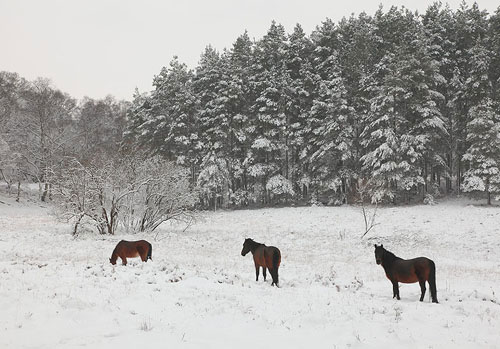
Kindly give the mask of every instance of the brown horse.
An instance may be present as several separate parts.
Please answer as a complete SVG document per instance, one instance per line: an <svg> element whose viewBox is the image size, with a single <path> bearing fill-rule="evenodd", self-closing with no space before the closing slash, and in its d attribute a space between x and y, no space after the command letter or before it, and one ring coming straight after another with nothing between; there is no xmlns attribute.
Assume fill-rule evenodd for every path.
<svg viewBox="0 0 500 349"><path fill-rule="evenodd" d="M278 269L280 265L281 259L281 254L279 249L273 246L267 246L263 244L255 242L254 240L247 238L244 242L242 252L241 250L241 255L244 256L251 251L253 256L255 266L256 274L256 281L258 281L259 273L259 267L263 268L264 281L266 281L266 268L268 268L273 280L271 286L276 285L278 288Z"/></svg>
<svg viewBox="0 0 500 349"><path fill-rule="evenodd" d="M407 260L402 259L394 255L394 254L383 248L383 245L377 246L375 243L375 255L376 263L381 264L385 271L386 276L393 283L393 298L395 297L400 301L399 289L398 282L407 283L414 283L419 282L421 290L421 294L420 301L423 301L426 290L425 282L428 281L430 289L432 301L434 303L438 303L437 296L435 273L435 263L431 260L425 257L420 257Z"/></svg>
<svg viewBox="0 0 500 349"><path fill-rule="evenodd" d="M111 264L115 265L118 257L122 258L122 264L125 265L127 264L127 258L141 257L141 260L146 263L148 259L152 259L152 245L148 242L144 240L134 241L129 241L121 240L116 246L114 250L110 259Z"/></svg>

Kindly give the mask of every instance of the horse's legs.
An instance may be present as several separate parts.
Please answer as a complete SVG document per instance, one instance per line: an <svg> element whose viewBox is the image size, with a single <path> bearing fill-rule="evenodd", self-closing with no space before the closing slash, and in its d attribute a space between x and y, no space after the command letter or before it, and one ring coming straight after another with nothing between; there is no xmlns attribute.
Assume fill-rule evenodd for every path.
<svg viewBox="0 0 500 349"><path fill-rule="evenodd" d="M430 270L428 279L430 290L432 301L434 303L438 303L437 297L436 280L435 269L435 265L433 261L430 261Z"/></svg>
<svg viewBox="0 0 500 349"><path fill-rule="evenodd" d="M266 273L267 269L264 265L262 268L263 268L263 273L264 281L266 281L266 275L267 277Z"/></svg>
<svg viewBox="0 0 500 349"><path fill-rule="evenodd" d="M269 269L270 275L271 273L272 279L273 281L271 285L274 286L275 284L278 288L278 281L279 283L278 276L278 271L274 269Z"/></svg>
<svg viewBox="0 0 500 349"><path fill-rule="evenodd" d="M140 259L141 257L142 262L147 262L147 250L146 252L143 248L139 247L137 249L139 253Z"/></svg>
<svg viewBox="0 0 500 349"><path fill-rule="evenodd" d="M127 261L126 257L119 257L122 259L122 263L125 267L127 265Z"/></svg>
<svg viewBox="0 0 500 349"><path fill-rule="evenodd" d="M395 299L400 300L399 291L398 282L396 281L392 281L391 279L391 281L393 285L393 298L397 298Z"/></svg>
<svg viewBox="0 0 500 349"><path fill-rule="evenodd" d="M259 265L255 264L256 276L256 281L258 281L259 273L259 267L260 269Z"/></svg>
<svg viewBox="0 0 500 349"><path fill-rule="evenodd" d="M421 294L420 301L422 302L424 298L425 292L426 292L425 279L421 279L423 280L419 280L419 282L421 290Z"/></svg>

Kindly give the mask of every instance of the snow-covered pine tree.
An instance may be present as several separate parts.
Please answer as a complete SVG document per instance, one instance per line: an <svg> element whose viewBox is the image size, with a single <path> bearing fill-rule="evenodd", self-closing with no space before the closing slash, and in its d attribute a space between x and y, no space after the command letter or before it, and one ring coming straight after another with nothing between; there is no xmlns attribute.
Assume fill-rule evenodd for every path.
<svg viewBox="0 0 500 349"><path fill-rule="evenodd" d="M196 105L197 101L192 89L192 83L193 75L192 71L188 70L186 65L178 61L177 57L174 57L170 64L169 68L163 67L159 75L155 76L153 83L154 89L151 94L150 103L150 111L143 123L139 128L139 138L150 138L147 142L155 153L158 153L169 159L176 161L176 163L190 168L194 181L197 170L196 166L200 159Z"/></svg>
<svg viewBox="0 0 500 349"><path fill-rule="evenodd" d="M306 145L303 149L300 155L301 160L304 164L303 169L303 185L307 185L309 195L313 201L328 190L327 180L320 175L320 170L324 174L326 170L325 164L332 159L321 159L317 164L311 158L312 155L317 153L321 146L321 134L325 132L325 120L330 113L335 114L333 104L336 103L335 97L329 99L329 95L333 92L329 89L340 81L340 74L337 57L339 44L337 29L335 23L331 19L327 18L310 36L314 46L314 50L311 56L312 70L310 79L312 84L311 97L311 107L306 120L302 132ZM332 167L338 165L335 163L331 163ZM336 115L332 115L332 120L334 119Z"/></svg>
<svg viewBox="0 0 500 349"><path fill-rule="evenodd" d="M283 26L273 21L266 35L257 42L254 53L253 75L251 81L257 97L252 107L254 116L251 135L253 142L251 146L253 162L249 167L248 174L261 184L261 188L265 188L267 180L274 175L278 174L284 170L286 143L286 133L288 128L287 107L289 100L288 86L290 85L290 79L286 69L287 40ZM264 202L269 202L270 198L266 193L262 192Z"/></svg>
<svg viewBox="0 0 500 349"><path fill-rule="evenodd" d="M315 186L317 191L316 196L329 191L339 192L343 197L345 193L345 183L353 176L347 165L353 158L352 147L353 124L352 120L353 110L348 106L347 95L340 69L336 51L332 51L326 61L320 63L317 68L322 78L317 81L316 91L310 114L310 126L312 131L309 140L309 148L311 152L308 157L310 162L309 166L313 174Z"/></svg>
<svg viewBox="0 0 500 349"><path fill-rule="evenodd" d="M209 151L202 160L200 168L201 169L197 178L197 185L204 200L206 200L206 206L213 207L215 211L223 201L223 196L227 195L227 184L229 180L228 164L227 159L217 156L214 151Z"/></svg>
<svg viewBox="0 0 500 349"><path fill-rule="evenodd" d="M436 163L432 166L430 176L431 185L438 191L441 186L441 178L445 178L445 187L444 189L447 193L452 191L452 174L456 165L456 116L453 110L451 101L453 100L455 90L451 87L456 65L452 57L456 51L455 24L454 14L447 4L444 8L441 2L436 2L428 7L422 18L422 22L427 40L429 54L439 67L439 73L443 78L442 82L435 86L436 91L443 95L444 99L437 102L447 131L447 136L439 141L438 152L444 158L446 163L442 165Z"/></svg>
<svg viewBox="0 0 500 349"><path fill-rule="evenodd" d="M308 136L307 129L307 120L312 104L314 85L314 73L312 65L312 55L314 46L310 38L306 35L301 26L297 24L294 29L292 34L289 35L289 47L287 51L287 73L290 78L290 84L288 88L289 94L289 103L287 107L287 126L285 144L286 148L284 173L286 178L301 192L303 196L307 196L307 185L310 181L307 170L309 163L309 158L300 155L306 149Z"/></svg>
<svg viewBox="0 0 500 349"><path fill-rule="evenodd" d="M380 201L384 199L394 200L397 193L397 183L402 177L406 166L402 163L402 155L400 151L400 132L401 124L405 122L404 117L400 114L395 106L399 90L397 74L395 69L396 59L394 55L388 53L376 66L375 74L384 80L372 79L378 83L371 86L371 91L377 94L371 100L371 109L369 113L369 122L362 134L362 144L366 149L366 154L361 157L363 165L364 176L370 179L372 186L370 194L373 201Z"/></svg>
<svg viewBox="0 0 500 349"><path fill-rule="evenodd" d="M230 141L231 161L229 165L229 173L231 189L231 199L233 203L238 205L248 203L249 196L248 175L247 171L248 165L252 163L250 149L252 142L250 135L253 131L251 124L252 118L251 107L255 98L255 94L250 83L253 58L253 43L250 39L247 32L245 32L237 38L231 49L228 53L228 60L229 82L228 86L229 92L228 96L232 123L231 128Z"/></svg>
<svg viewBox="0 0 500 349"><path fill-rule="evenodd" d="M489 80L491 81L493 94L492 97L497 105L500 106L500 5L495 12L489 17L488 26L488 32L486 38L486 44L487 48L490 53L491 57L489 73ZM500 112L498 109L497 112Z"/></svg>
<svg viewBox="0 0 500 349"><path fill-rule="evenodd" d="M344 144L350 144L349 149L342 162L343 172L341 189L348 200L356 200L358 179L361 175L361 163L360 158L365 154L364 149L361 145L361 134L367 122L368 113L370 109L370 79L379 55L379 44L382 40L375 34L373 18L362 12L358 17L352 16L348 19L341 20L338 25L338 34L339 42L338 59L345 89L347 104L350 108L348 124L349 133L343 132L349 141Z"/></svg>
<svg viewBox="0 0 500 349"><path fill-rule="evenodd" d="M218 205L225 205L229 204L230 188L229 181L232 181L232 165L234 161L233 147L235 131L233 129L234 124L233 119L235 115L232 106L234 99L240 96L234 96L234 88L231 84L229 65L229 58L226 51L221 57L212 47L207 47L201 58L193 83L194 90L198 98L199 112L199 127L200 141L204 158L225 159L224 173L228 172L223 177L227 180L224 184L216 199L220 201ZM204 160L201 165L203 174L205 164L217 163L221 161L210 161Z"/></svg>
<svg viewBox="0 0 500 349"><path fill-rule="evenodd" d="M151 113L151 102L149 93L140 93L137 87L133 95L133 99L127 111L127 122L123 136L123 142L130 147L136 144L140 146L146 146L152 140L147 137L141 137L140 130L140 126L147 120L148 120Z"/></svg>
<svg viewBox="0 0 500 349"><path fill-rule="evenodd" d="M455 118L455 123L456 127L453 147L456 148L456 161L454 175L457 181L456 186L460 190L464 171L462 160L465 153L469 146L467 142L467 127L469 120L469 110L480 101L482 97L476 98L469 94L470 92L475 93L466 84L470 77L471 70L475 68L476 63L473 57L474 53L473 48L478 41L482 41L487 31L487 26L486 11L480 11L476 2L470 7L463 1L457 10L454 14L455 24L453 30L456 44L455 50L451 55L455 65L454 74L451 82L451 90L454 96L449 103Z"/></svg>
<svg viewBox="0 0 500 349"><path fill-rule="evenodd" d="M221 82L223 79L221 68L221 59L219 53L209 45L202 54L193 79L193 90L198 101L198 119L199 133L202 150L202 152L207 152L211 150L219 151L227 141L227 135L224 129L227 129L227 118L220 90Z"/></svg>
<svg viewBox="0 0 500 349"><path fill-rule="evenodd" d="M470 192L474 191L485 192L487 196L487 204L491 205L491 198L492 194L500 194L500 115L496 113L491 98L484 98L478 105L471 108L470 112L470 120L468 124L468 133L467 140L470 145L462 159L468 163L469 168L465 173L462 188L465 192Z"/></svg>
<svg viewBox="0 0 500 349"><path fill-rule="evenodd" d="M491 99L493 88L489 78L491 55L483 42L479 40L471 50L472 59L474 63L469 69L469 77L464 84L464 90L467 95L470 106L466 131L467 135L466 142L467 149L461 160L468 162L468 168L464 174L464 181L461 188L465 191L484 191L487 195L487 202L491 205L491 194L498 193L500 188L500 174L499 170L500 160L500 118L496 111L497 107Z"/></svg>
<svg viewBox="0 0 500 349"><path fill-rule="evenodd" d="M437 104L443 97L435 88L443 79L439 72L439 66L430 57L420 24L411 12L405 12L406 29L395 55L389 52L379 65L379 76L382 76L382 82L377 89L377 94L372 101L371 123L365 131L365 145L371 149L362 159L366 170L370 173L375 186L371 200L378 201L385 198L394 200L400 189L408 201L418 190L424 192L427 179L427 164L435 162L443 165L444 161L437 152L436 143L446 132Z"/></svg>
<svg viewBox="0 0 500 349"><path fill-rule="evenodd" d="M435 170L444 169L446 165L445 156L442 150L441 144L447 133L440 108L444 102L444 96L439 92L439 88L447 83L440 71L440 63L433 59L428 49L431 46L425 36L423 29L419 23L407 36L408 42L406 61L406 65L404 69L405 83L408 87L409 94L405 103L406 117L409 122L409 128L405 131L408 137L402 147L408 146L408 156L412 159L414 151L417 155L424 187L420 188L423 195L429 192L428 182L431 175Z"/></svg>

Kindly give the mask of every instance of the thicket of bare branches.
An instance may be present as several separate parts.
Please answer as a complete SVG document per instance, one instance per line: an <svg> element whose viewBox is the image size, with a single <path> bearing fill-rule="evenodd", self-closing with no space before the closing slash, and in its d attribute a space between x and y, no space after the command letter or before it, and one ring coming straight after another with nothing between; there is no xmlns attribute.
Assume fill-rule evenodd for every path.
<svg viewBox="0 0 500 349"><path fill-rule="evenodd" d="M159 157L147 158L142 154L108 157L97 154L85 164L73 157L65 160L60 168L53 171L51 179L53 198L60 209L62 216L73 223L73 234L77 234L81 225L89 225L94 228L101 234L114 234L120 226L130 232L152 232L164 222L170 220L182 221L188 223L194 218L195 212L193 207L198 197L189 184L189 172Z"/></svg>
<svg viewBox="0 0 500 349"><path fill-rule="evenodd" d="M125 204L121 207L124 213L122 221L126 229L137 231L153 231L164 222L170 220L180 221L189 224L194 218L195 211L192 209L198 200L198 194L192 187L190 183L190 173L188 169L177 166L173 162L167 161L159 156L155 156L139 162L138 167L134 172L135 176L130 182L134 187L130 189L130 193L125 199Z"/></svg>

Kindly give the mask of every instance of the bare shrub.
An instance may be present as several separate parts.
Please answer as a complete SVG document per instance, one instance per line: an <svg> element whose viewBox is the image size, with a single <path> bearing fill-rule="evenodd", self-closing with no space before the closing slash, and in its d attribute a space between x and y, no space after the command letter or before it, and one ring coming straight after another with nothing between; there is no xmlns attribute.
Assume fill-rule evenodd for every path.
<svg viewBox="0 0 500 349"><path fill-rule="evenodd" d="M194 214L192 209L197 197L189 185L188 172L159 157L152 157L144 159L143 154L136 154L125 156L118 155L114 158L97 155L85 163L73 158L66 158L58 169L52 172L51 181L53 186L54 200L57 204L64 217L73 223L73 234L77 234L79 226L83 224L89 224L95 228L102 234L115 234L116 230L120 224L128 231L153 231L162 223L168 220L190 221L190 217Z"/></svg>
<svg viewBox="0 0 500 349"><path fill-rule="evenodd" d="M374 207L372 210L368 209L365 202L367 197L371 189L370 186L371 185L370 181L365 181L367 182L362 182L357 184L357 190L359 198L358 202L361 206L361 211L363 215L365 230L361 237L363 237L369 233L375 226L379 225L379 223L375 223L378 207L378 201L372 198L372 203L374 200Z"/></svg>

